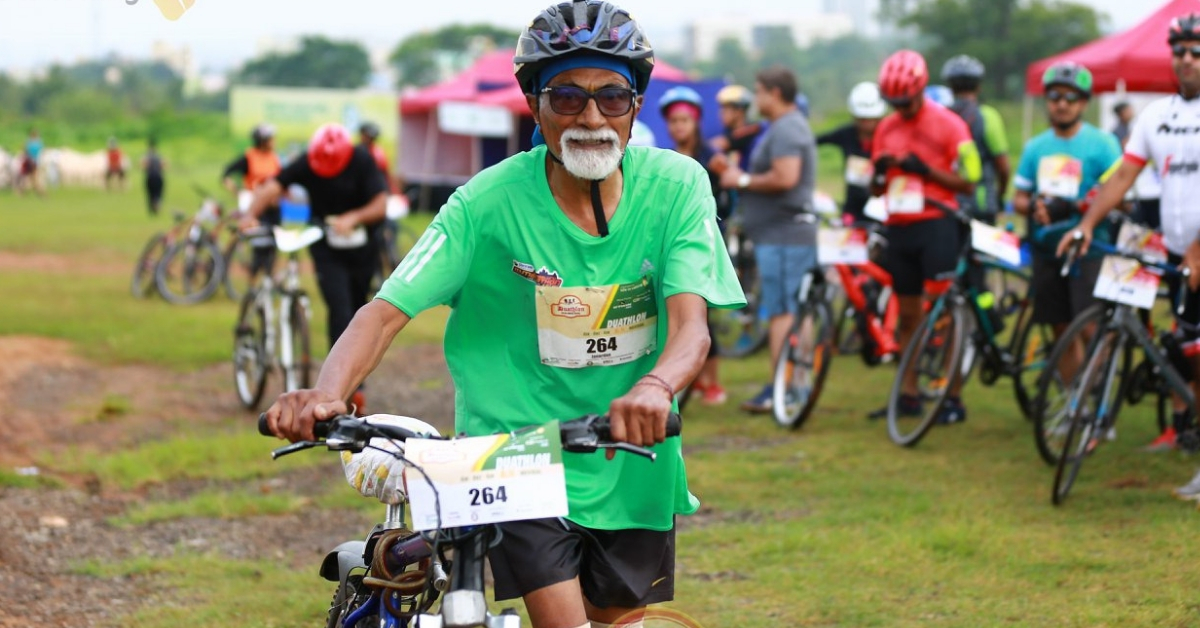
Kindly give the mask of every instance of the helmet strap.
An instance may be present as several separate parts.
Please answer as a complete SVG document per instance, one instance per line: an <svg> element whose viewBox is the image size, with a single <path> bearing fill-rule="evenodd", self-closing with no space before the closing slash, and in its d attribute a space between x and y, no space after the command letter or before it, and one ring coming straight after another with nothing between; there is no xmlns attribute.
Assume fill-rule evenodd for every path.
<svg viewBox="0 0 1200 628"><path fill-rule="evenodd" d="M600 180L593 180L590 187L591 197L598 232L601 237L607 237L609 233L608 225L602 200L600 190Z"/></svg>

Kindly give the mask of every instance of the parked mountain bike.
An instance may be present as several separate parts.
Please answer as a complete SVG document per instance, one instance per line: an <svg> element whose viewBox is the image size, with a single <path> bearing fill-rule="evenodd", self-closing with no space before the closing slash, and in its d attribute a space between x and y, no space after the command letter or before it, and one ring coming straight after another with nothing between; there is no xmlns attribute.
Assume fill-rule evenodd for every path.
<svg viewBox="0 0 1200 628"><path fill-rule="evenodd" d="M185 233L190 223L182 212L175 211L173 215L173 227L167 231L154 233L146 243L135 264L130 285L131 294L137 298L146 298L155 288L155 271L166 253Z"/></svg>
<svg viewBox="0 0 1200 628"><path fill-rule="evenodd" d="M256 409L261 401L269 371L278 369L282 377L284 391L310 387L313 367L311 353L311 300L300 284L299 252L321 238L324 230L312 225L300 232L274 227L273 236L277 250L288 256L279 278L268 272L260 273L256 285L245 294L240 305L234 340L233 362L235 387L239 400L247 409ZM267 237L262 230L251 232L251 237Z"/></svg>
<svg viewBox="0 0 1200 628"><path fill-rule="evenodd" d="M895 337L899 311L898 301L893 291L891 274L874 262L887 243L881 233L883 226L875 223L854 226L868 250L868 258L862 263L833 265L846 301L833 309L835 320L835 345L839 353L859 353L864 363L870 367L890 360L900 350Z"/></svg>
<svg viewBox="0 0 1200 628"><path fill-rule="evenodd" d="M219 287L225 275L225 257L218 245L214 235L229 222L229 216L222 205L203 190L197 188L203 199L200 208L186 227L183 235L170 244L163 254L155 269L154 280L159 293L170 303L183 305L201 302L211 297Z"/></svg>
<svg viewBox="0 0 1200 628"><path fill-rule="evenodd" d="M1153 269L1157 274L1182 276L1177 302L1182 309L1189 273L1140 252L1124 251L1100 241L1093 241L1090 248L1115 258L1131 260L1136 266L1119 269L1117 275L1134 278L1132 283L1112 281L1102 270L1097 290L1108 295L1111 302L1091 308L1080 314L1063 335L1049 361L1040 378L1035 406L1038 415L1035 434L1039 439L1039 450L1049 449L1056 466L1051 498L1054 505L1062 505L1072 488L1084 461L1093 455L1114 427L1131 379L1126 377L1130 363L1127 350L1131 346L1140 347L1163 383L1190 408L1192 417L1196 416L1196 400L1191 387L1176 367L1176 362L1151 337L1137 312L1137 308L1152 305L1157 288L1138 281L1140 269ZM1192 428L1176 437L1181 448L1195 450L1200 444L1193 419ZM1070 371L1062 367L1064 354L1079 350L1080 345L1086 347L1075 369ZM1077 239L1062 268L1065 274L1073 263L1079 240ZM1060 395L1056 402L1049 399L1052 394ZM1178 362L1187 366L1186 358Z"/></svg>
<svg viewBox="0 0 1200 628"><path fill-rule="evenodd" d="M760 307L760 281L754 255L753 243L746 237L735 221L725 232L726 246L747 302L745 307L734 309L720 309L712 312L711 320L720 356L733 358L744 357L757 351L767 344L768 322Z"/></svg>
<svg viewBox="0 0 1200 628"><path fill-rule="evenodd" d="M995 304L981 302L979 289L969 281L969 269L984 263L984 257L972 251L976 244L971 234L973 229L989 229L972 222L970 218L930 199L926 199L927 203L942 210L959 221L963 235L954 278L949 286L934 299L900 359L888 402L887 419L889 438L898 445L913 447L930 431L949 392L964 383L975 363L980 362L981 382L990 386L1002 376L1012 377L1018 403L1026 413L1037 373L1044 365L1051 332L1047 326L1032 324L1031 319L1032 299L1029 292L1022 300L1016 326L1006 344L998 337L1003 318ZM899 401L907 378L911 374L916 381L922 410L910 416L900 412ZM999 267L1000 271L1019 275L1018 270Z"/></svg>
<svg viewBox="0 0 1200 628"><path fill-rule="evenodd" d="M825 268L817 265L803 278L796 296L799 306L774 368L772 413L778 425L799 430L816 406L834 354L834 322L830 303L832 287L826 280Z"/></svg>
<svg viewBox="0 0 1200 628"><path fill-rule="evenodd" d="M497 616L488 611L484 590L484 562L488 549L500 538L496 522L520 520L512 515L486 516L491 504L529 499L512 478L472 490L469 504L464 502L478 524L456 527L443 525L443 508L449 506L442 495L452 490L434 480L426 470L405 456L409 439L440 439L438 435L419 434L400 425L413 420L397 417L367 417L363 419L341 416L314 424L317 441L298 442L273 451L273 459L314 447L356 454L368 449L383 452L406 464L405 490L389 499L384 521L374 526L364 541L348 541L337 546L324 558L318 574L336 584L326 623L327 628L407 627L430 628L520 628L521 620L514 609L504 609ZM561 460L561 452L593 453L601 449L615 449L654 459L654 451L612 440L607 416L589 415L576 419L528 428L512 434L492 437L497 445L484 457L497 458L504 456L501 446L528 436L536 436L537 446L547 449L546 464ZM682 426L678 415L672 415L667 425L667 437L679 436ZM432 514L434 526L418 525L417 506ZM270 436L264 414L257 423L260 434ZM406 527L406 509L412 504L413 528ZM557 439L548 438L547 428L557 426ZM541 455L529 456L522 441L520 457L531 459ZM491 477L490 468L482 464L480 475ZM523 475L530 471L531 465L522 463ZM562 503L567 498L562 484Z"/></svg>

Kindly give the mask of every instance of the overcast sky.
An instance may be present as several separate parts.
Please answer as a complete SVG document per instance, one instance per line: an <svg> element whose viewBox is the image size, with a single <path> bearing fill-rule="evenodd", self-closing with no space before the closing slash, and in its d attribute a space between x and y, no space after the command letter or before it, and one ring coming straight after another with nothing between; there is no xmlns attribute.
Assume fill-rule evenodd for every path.
<svg viewBox="0 0 1200 628"><path fill-rule="evenodd" d="M452 23L487 22L519 29L550 1L536 0L196 0L193 7L174 22L164 19L153 0L0 0L0 69L24 69L53 61L68 62L113 51L133 57L145 57L156 40L190 46L201 67L228 68L255 54L257 41L265 37L287 38L300 34L317 33L336 38L355 38L374 48L389 48L408 34ZM653 41L676 42L688 17L752 16L761 17L779 16L785 6L789 17L818 12L824 4L819 0L619 0L619 4L647 26ZM1160 1L1112 0L1084 0L1109 15L1114 29L1129 27L1161 5Z"/></svg>

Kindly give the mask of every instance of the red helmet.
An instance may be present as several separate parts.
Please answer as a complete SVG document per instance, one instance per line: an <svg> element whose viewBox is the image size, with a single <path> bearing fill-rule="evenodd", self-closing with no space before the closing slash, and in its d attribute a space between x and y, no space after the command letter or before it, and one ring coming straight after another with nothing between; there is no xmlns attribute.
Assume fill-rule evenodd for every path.
<svg viewBox="0 0 1200 628"><path fill-rule="evenodd" d="M310 141L307 154L308 163L315 174L324 178L336 177L350 162L354 150L351 137L348 131L341 124L330 123L322 126L314 133Z"/></svg>
<svg viewBox="0 0 1200 628"><path fill-rule="evenodd" d="M886 59L880 71L878 82L881 94L885 100L906 100L911 99L922 93L928 82L928 72L925 60L922 55L912 50L899 50Z"/></svg>

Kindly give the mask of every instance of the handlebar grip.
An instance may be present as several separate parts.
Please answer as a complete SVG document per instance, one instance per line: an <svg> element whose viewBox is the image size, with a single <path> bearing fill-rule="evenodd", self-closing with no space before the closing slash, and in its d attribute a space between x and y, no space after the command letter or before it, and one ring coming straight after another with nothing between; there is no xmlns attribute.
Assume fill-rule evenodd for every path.
<svg viewBox="0 0 1200 628"><path fill-rule="evenodd" d="M333 422L328 419L323 421L316 421L313 426L313 433L315 438L322 439L327 436ZM270 431L266 413L264 412L259 415L257 423L257 428L260 435L270 437L276 436Z"/></svg>
<svg viewBox="0 0 1200 628"><path fill-rule="evenodd" d="M666 427L666 437L680 436L682 429L682 419L679 413L673 412L669 414Z"/></svg>

